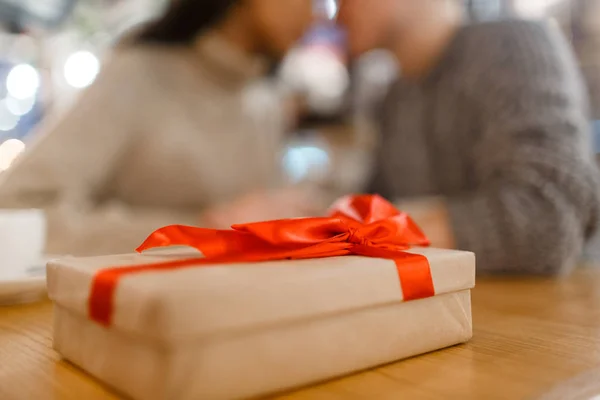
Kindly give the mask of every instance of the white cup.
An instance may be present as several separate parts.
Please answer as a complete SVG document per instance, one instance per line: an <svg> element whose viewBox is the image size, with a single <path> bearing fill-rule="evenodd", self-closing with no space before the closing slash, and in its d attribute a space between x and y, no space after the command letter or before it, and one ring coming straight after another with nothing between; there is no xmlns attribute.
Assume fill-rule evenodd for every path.
<svg viewBox="0 0 600 400"><path fill-rule="evenodd" d="M26 276L27 270L38 265L42 260L46 242L46 220L44 210L30 209L0 209L0 279L13 279Z"/></svg>

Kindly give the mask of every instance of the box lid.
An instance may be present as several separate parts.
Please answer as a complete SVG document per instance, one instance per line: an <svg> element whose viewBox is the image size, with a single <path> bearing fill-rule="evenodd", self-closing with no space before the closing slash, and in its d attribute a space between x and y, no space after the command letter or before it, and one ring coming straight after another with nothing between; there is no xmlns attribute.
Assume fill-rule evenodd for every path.
<svg viewBox="0 0 600 400"><path fill-rule="evenodd" d="M343 256L330 258L205 266L128 275L121 279L114 294L114 311L111 328L156 340L167 341L196 340L218 334L313 318L404 301L395 261L390 260L357 256ZM117 265L127 266L189 258L191 254L187 249L136 254L83 258L70 257L48 263L48 290L50 298L58 305L80 315L88 317L88 304L92 282L97 271ZM436 295L472 288L475 282L475 255L468 252L427 248L414 248L406 252L424 255L428 259Z"/></svg>

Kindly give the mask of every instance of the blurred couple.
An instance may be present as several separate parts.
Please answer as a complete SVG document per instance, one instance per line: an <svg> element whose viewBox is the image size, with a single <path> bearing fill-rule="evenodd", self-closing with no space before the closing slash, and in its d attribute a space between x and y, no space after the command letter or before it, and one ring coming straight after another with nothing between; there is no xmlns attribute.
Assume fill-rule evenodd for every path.
<svg viewBox="0 0 600 400"><path fill-rule="evenodd" d="M177 0L159 19L116 48L94 85L86 91L70 113L53 124L44 126L40 140L0 177L0 207L44 207L49 219L48 253L75 254L130 252L154 229L171 223L223 228L238 222L322 214L330 197L305 188L285 187L279 160L282 142L289 123L283 98L258 83L267 66L281 59L313 22L312 0ZM598 218L598 175L590 148L585 92L568 45L554 28L542 22L507 21L470 25L463 20L463 3L457 0L343 0L339 5L338 22L347 30L350 54L354 59L373 49L386 49L400 62L401 74L377 109L379 145L369 191L382 194L413 215L436 246L476 251L480 273L562 274L572 270Z"/></svg>

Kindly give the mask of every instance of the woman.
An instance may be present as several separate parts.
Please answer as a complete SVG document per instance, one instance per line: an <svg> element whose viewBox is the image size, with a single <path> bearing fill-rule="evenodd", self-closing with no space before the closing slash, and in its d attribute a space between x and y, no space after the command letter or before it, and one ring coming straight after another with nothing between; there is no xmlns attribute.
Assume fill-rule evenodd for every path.
<svg viewBox="0 0 600 400"><path fill-rule="evenodd" d="M280 104L251 85L262 73L264 65L283 56L298 39L311 21L311 0L180 0L173 3L165 16L116 49L94 86L84 94L74 109L47 132L0 180L0 207L33 207L46 209L49 220L48 252L84 255L132 251L153 229L170 224L224 226L234 222L302 215L312 202L296 191L267 192L279 183L279 144L284 129Z"/></svg>
<svg viewBox="0 0 600 400"><path fill-rule="evenodd" d="M343 0L338 19L348 28L351 51L355 57L374 48L383 48L393 53L401 65L402 77L394 84L381 109L381 143L371 189L398 201L420 223L436 245L472 250L478 255L478 267L481 272L558 274L570 271L579 257L584 242L594 229L599 209L597 172L590 147L584 90L569 48L554 28L540 22L505 21L463 26L461 2L453 0Z"/></svg>

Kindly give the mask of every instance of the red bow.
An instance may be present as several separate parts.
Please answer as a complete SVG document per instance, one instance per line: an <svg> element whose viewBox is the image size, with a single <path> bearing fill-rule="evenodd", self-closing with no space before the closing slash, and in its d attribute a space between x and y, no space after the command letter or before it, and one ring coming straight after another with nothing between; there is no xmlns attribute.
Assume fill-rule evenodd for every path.
<svg viewBox="0 0 600 400"><path fill-rule="evenodd" d="M342 198L331 209L330 217L290 219L234 225L231 230L217 230L175 225L162 228L152 233L136 251L140 252L154 248L172 246L190 246L202 252L205 257L135 266L109 268L98 271L93 281L89 304L90 317L105 325L110 325L112 315L114 294L119 278L125 275L136 273L242 262L255 262L288 259L299 259L354 255L391 259L396 262L404 299L409 300L432 296L434 292L428 261L424 256L403 252L412 246L429 246L429 240L407 214L399 212L387 201L378 195L363 195Z"/></svg>

